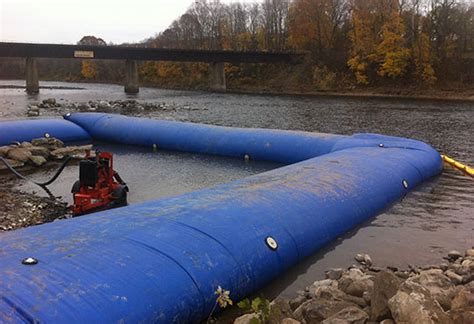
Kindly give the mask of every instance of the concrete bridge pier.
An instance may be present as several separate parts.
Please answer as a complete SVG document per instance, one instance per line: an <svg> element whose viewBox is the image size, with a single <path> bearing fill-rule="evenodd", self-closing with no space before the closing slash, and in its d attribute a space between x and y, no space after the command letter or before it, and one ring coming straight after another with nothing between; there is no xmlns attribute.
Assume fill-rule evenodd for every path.
<svg viewBox="0 0 474 324"><path fill-rule="evenodd" d="M211 62L213 63L209 63L209 86L210 90L218 92L225 92L226 90L226 83L225 76L224 63L222 62Z"/></svg>
<svg viewBox="0 0 474 324"><path fill-rule="evenodd" d="M35 94L39 93L39 82L38 75L37 62L36 58L32 57L27 57L26 60L26 92L29 94Z"/></svg>
<svg viewBox="0 0 474 324"><path fill-rule="evenodd" d="M126 63L126 80L124 88L124 91L128 94L136 94L139 92L138 79L138 74L137 61L133 60L126 60L125 65Z"/></svg>

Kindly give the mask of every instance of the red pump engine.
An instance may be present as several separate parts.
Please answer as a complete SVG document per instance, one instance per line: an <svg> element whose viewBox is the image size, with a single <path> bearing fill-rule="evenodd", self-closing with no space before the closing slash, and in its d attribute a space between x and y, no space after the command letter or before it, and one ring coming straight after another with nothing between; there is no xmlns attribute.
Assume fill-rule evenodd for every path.
<svg viewBox="0 0 474 324"><path fill-rule="evenodd" d="M73 193L74 203L72 207L73 216L81 215L101 210L119 207L127 205L127 198L128 188L124 182L113 168L113 155L108 152L96 152L96 156L92 156L89 150L86 154L85 159L79 162L79 180L74 183L71 192Z"/></svg>

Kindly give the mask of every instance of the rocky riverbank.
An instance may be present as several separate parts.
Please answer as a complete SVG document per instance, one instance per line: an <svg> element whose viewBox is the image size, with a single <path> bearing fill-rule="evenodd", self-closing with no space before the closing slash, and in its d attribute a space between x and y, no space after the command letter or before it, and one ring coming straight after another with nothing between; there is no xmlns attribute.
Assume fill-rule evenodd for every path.
<svg viewBox="0 0 474 324"><path fill-rule="evenodd" d="M34 194L23 192L13 189L15 179L4 163L0 162L0 173L1 177L0 186L0 205L4 207L0 209L0 231L6 231L52 221L59 219L70 217L70 213L66 205L61 199L52 196L48 197L41 197ZM22 174L30 174L49 166L54 167L59 165L67 155L75 159L80 159L84 157L87 151L92 150L92 145L76 146L65 146L63 142L54 138L50 137L34 139L30 142L16 143L6 146L0 147L0 157ZM39 186L37 190L42 190Z"/></svg>
<svg viewBox="0 0 474 324"><path fill-rule="evenodd" d="M261 323L284 323L288 324L309 323L339 324L344 323L381 323L385 324L396 323L474 323L474 248L461 253L457 251L450 251L445 262L435 265L417 267L410 265L407 270L390 267L383 269L373 265L371 258L365 254L360 254L355 257L357 263L347 269L337 268L326 271L326 279L317 281L303 291L299 291L296 298L289 300L278 297L266 307L256 308L257 310L234 319L234 324Z"/></svg>
<svg viewBox="0 0 474 324"><path fill-rule="evenodd" d="M32 226L54 221L60 219L70 218L71 214L68 209L66 203L54 197L41 197L31 193L26 193L12 188L11 178L6 181L4 179L0 185L0 203L2 207L0 210L0 232L12 230L24 227Z"/></svg>
<svg viewBox="0 0 474 324"><path fill-rule="evenodd" d="M76 103L76 102L60 102L54 98L48 98L40 102L29 104L26 113L27 117L37 117L43 114L44 111L53 112L64 114L70 112L93 112L114 113L126 115L139 115L142 113L152 111L165 111L188 110L198 110L187 106L176 106L163 103L157 103L133 100L100 100Z"/></svg>
<svg viewBox="0 0 474 324"><path fill-rule="evenodd" d="M39 167L45 164L49 161L58 161L63 160L66 156L70 156L76 159L79 159L84 157L87 151L92 150L92 145L74 146L65 146L61 140L49 137L48 137L34 139L30 142L15 143L5 146L0 146L0 156L10 165L15 168L26 166L35 167ZM6 171L7 167L4 163L0 163L0 172Z"/></svg>

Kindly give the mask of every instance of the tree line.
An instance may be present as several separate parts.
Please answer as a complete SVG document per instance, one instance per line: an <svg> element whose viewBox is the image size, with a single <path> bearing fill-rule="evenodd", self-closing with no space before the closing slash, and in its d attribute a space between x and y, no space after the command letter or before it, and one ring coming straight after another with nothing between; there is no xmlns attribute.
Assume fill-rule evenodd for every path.
<svg viewBox="0 0 474 324"><path fill-rule="evenodd" d="M307 61L298 67L251 64L226 65L226 75L230 86L251 88L264 85L281 88L331 89L374 86L401 86L426 87L451 84L463 86L474 84L474 5L472 1L450 0L266 0L257 3L222 3L217 0L198 0L165 30L156 35L137 44L127 45L163 48L210 49L249 51L302 51L307 53ZM140 77L143 82L160 86L204 88L207 78L207 65L202 63L156 62L145 62L140 65ZM47 75L66 77L70 80L83 79L119 82L123 76L123 68L115 62L84 61L80 63L49 62L40 73ZM15 74L22 70L20 66L2 64L0 68L1 76L10 68L10 74ZM92 37L80 40L106 45L105 41Z"/></svg>

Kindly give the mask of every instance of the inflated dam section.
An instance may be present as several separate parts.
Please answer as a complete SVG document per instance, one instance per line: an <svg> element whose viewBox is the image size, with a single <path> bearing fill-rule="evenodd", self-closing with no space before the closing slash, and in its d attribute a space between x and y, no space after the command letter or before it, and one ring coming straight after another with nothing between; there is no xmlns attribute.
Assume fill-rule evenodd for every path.
<svg viewBox="0 0 474 324"><path fill-rule="evenodd" d="M67 118L88 131L94 139L148 146L234 156L245 154L264 159L274 158L280 162L307 159L284 167L212 188L61 221L0 234L0 322L145 322L180 323L197 322L208 316L216 301L215 289L219 286L230 290L232 299L236 301L257 290L293 265L360 223L376 215L405 196L409 190L441 171L442 163L439 154L427 144L406 139L366 134L339 136L293 132L228 128L173 122L166 122L99 114L76 114ZM23 265L21 259L35 257L39 262L34 265Z"/></svg>
<svg viewBox="0 0 474 324"><path fill-rule="evenodd" d="M17 142L30 141L37 138L41 138L48 134L48 135L59 139L66 143L77 142L83 142L90 141L91 139L88 133L81 127L73 123L66 120L56 119L39 119L37 120L5 121L0 123L0 146L11 144L13 142Z"/></svg>
<svg viewBox="0 0 474 324"><path fill-rule="evenodd" d="M317 156L329 153L338 140L345 137L339 135L310 133L306 132L262 129L245 129L180 122L146 119L107 114L93 113L67 115L65 118L79 125L89 132L93 138L98 140L133 145L147 146L151 148L155 145L159 149L190 152L243 158L247 154L252 160L264 160L289 164L305 160Z"/></svg>

